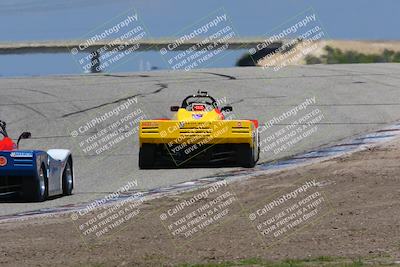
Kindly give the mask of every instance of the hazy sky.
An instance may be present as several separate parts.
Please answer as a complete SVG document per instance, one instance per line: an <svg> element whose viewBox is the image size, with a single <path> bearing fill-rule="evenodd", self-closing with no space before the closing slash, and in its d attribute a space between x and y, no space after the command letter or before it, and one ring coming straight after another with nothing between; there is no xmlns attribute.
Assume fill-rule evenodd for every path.
<svg viewBox="0 0 400 267"><path fill-rule="evenodd" d="M373 1L359 0L337 0L333 1L317 0L308 1L304 0L277 0L273 1L253 0L225 0L219 1L213 0L112 0L3 0L0 3L0 41L20 40L61 39L78 38L96 27L130 8L136 8L140 17L147 27L151 35L155 37L172 35L178 32L184 27L222 7L226 10L239 34L243 36L258 36L266 33L289 18L310 7L314 9L330 37L344 39L400 39L400 32L398 28L400 21L398 13L400 9L400 1L394 0L377 0Z"/></svg>

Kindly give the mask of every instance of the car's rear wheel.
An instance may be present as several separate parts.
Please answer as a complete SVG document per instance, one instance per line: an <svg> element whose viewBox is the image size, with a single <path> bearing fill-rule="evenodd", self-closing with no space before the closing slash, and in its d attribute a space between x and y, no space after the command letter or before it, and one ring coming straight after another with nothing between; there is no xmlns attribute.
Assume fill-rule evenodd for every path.
<svg viewBox="0 0 400 267"><path fill-rule="evenodd" d="M256 162L256 161L254 157L254 152L252 147L248 144L238 144L237 147L237 157L239 165L246 168L251 168L255 166Z"/></svg>
<svg viewBox="0 0 400 267"><path fill-rule="evenodd" d="M139 157L139 168L142 169L148 169L153 167L154 166L155 156L156 145L152 144L142 144L141 148L140 146Z"/></svg>
<svg viewBox="0 0 400 267"><path fill-rule="evenodd" d="M62 180L62 183L63 195L71 195L73 190L73 171L72 162L71 158L69 158L64 169Z"/></svg>
<svg viewBox="0 0 400 267"><path fill-rule="evenodd" d="M25 181L23 187L23 195L26 200L36 202L41 202L45 201L48 197L48 185L47 172L46 167L42 164L37 175L37 177Z"/></svg>

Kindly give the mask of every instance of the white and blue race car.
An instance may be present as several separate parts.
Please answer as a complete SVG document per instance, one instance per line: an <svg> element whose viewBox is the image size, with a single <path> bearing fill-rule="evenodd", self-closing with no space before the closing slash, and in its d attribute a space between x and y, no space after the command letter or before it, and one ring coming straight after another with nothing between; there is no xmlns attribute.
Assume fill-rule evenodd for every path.
<svg viewBox="0 0 400 267"><path fill-rule="evenodd" d="M6 129L6 123L0 120L0 150L0 195L13 194L17 193L28 201L43 202L50 196L61 195L71 195L74 187L74 177L72 156L70 150L60 149L52 149L47 151L33 150L19 150L19 142L23 139L27 139L31 137L31 133L25 132L20 135L16 144L8 136Z"/></svg>

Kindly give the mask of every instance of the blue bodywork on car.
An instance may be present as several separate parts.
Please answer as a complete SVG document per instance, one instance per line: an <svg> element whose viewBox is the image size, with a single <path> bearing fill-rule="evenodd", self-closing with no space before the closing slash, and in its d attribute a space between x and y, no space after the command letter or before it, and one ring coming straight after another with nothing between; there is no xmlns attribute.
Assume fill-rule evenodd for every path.
<svg viewBox="0 0 400 267"><path fill-rule="evenodd" d="M29 185L33 179L38 179L38 175L40 168L42 164L47 168L48 159L48 155L46 151L32 150L18 150L16 151L0 151L0 158L3 158L3 162L4 166L0 166L0 194L15 192L22 190L24 186L29 186ZM7 160L4 164L4 157Z"/></svg>

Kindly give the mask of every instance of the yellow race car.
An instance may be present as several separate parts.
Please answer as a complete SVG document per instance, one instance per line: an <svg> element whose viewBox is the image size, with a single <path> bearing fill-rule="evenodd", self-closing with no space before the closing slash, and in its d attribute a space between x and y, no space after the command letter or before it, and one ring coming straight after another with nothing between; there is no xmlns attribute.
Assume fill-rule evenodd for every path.
<svg viewBox="0 0 400 267"><path fill-rule="evenodd" d="M259 148L258 125L258 120L237 120L232 112L232 106L219 107L220 101L213 98L206 92L199 91L197 94L186 97L182 102L181 106L171 106L171 111L175 113L171 119L164 119L144 120L140 121L139 132L140 149L139 154L139 167L143 169L156 168L168 166L178 167L187 166L240 166L249 168L254 167L259 158L260 146Z"/></svg>

